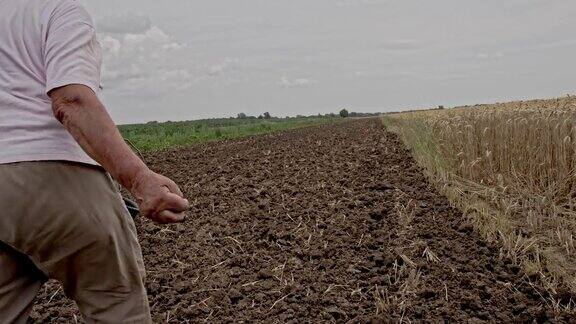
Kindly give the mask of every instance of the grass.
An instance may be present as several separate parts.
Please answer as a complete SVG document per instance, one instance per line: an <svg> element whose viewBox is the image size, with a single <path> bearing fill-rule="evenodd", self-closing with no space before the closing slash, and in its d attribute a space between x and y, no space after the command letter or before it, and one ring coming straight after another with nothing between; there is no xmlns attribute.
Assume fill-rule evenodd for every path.
<svg viewBox="0 0 576 324"><path fill-rule="evenodd" d="M428 111L393 114L383 117L384 126L399 136L412 151L415 158L425 169L429 177L454 205L462 210L478 232L487 240L501 246L501 254L521 266L527 280L542 282L547 293L546 302L556 308L574 308L576 292L576 246L574 240L576 228L576 100L573 96L550 100L541 100Z"/></svg>
<svg viewBox="0 0 576 324"><path fill-rule="evenodd" d="M337 121L342 119L335 117L299 117L295 118L286 118L258 119L254 118L238 119L216 119L192 121L159 123L153 122L145 124L123 125L119 127L122 135L140 151L152 151L175 147L180 147L202 142L243 137L251 135L270 133L283 130L316 125Z"/></svg>

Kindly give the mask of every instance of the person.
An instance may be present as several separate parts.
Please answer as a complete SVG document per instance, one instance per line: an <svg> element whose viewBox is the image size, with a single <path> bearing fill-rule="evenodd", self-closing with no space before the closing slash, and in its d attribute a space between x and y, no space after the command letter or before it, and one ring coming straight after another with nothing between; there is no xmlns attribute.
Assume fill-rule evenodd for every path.
<svg viewBox="0 0 576 324"><path fill-rule="evenodd" d="M44 282L50 278L60 281L66 295L75 301L86 322L119 323L151 323L150 312L144 285L144 270L142 256L133 221L127 211L113 179L129 190L138 203L142 215L158 223L182 222L189 205L178 186L171 180L150 170L128 147L98 97L101 54L93 23L87 11L75 0L0 0L0 323L23 323L27 321L36 296Z"/></svg>

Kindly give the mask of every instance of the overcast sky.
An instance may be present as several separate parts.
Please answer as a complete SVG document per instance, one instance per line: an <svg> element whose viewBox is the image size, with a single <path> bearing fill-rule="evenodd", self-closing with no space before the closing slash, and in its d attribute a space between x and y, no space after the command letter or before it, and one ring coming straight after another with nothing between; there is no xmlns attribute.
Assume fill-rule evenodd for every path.
<svg viewBox="0 0 576 324"><path fill-rule="evenodd" d="M93 15L104 51L103 97L116 121L120 123L156 120L181 120L233 116L240 112L257 115L266 111L278 116L335 112L342 108L368 112L386 111L443 105L448 106L515 99L559 96L576 92L576 0L224 0L81 0Z"/></svg>

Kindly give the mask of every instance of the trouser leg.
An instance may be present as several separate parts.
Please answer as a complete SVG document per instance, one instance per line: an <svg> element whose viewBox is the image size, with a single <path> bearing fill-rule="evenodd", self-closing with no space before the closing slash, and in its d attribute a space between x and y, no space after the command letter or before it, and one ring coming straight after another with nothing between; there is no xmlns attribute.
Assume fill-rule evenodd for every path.
<svg viewBox="0 0 576 324"><path fill-rule="evenodd" d="M121 218L114 220L110 220L109 224L102 227L110 229L101 231L86 231L85 244L72 255L56 265L51 269L50 276L62 283L66 294L76 302L85 319L89 323L146 323L150 321L148 302L144 285L144 274L141 251L136 238L135 229L131 219L124 217L124 208L119 205Z"/></svg>
<svg viewBox="0 0 576 324"><path fill-rule="evenodd" d="M86 322L111 323L150 323L149 308L143 281L144 273L142 258L133 221L129 215L110 177L102 170L86 166L57 162L36 162L32 163L15 164L10 167L0 165L0 181L11 186L11 190L0 189L0 211L7 209L21 211L18 218L0 217L0 240L7 242L30 257L44 273L62 283L66 294L75 300Z"/></svg>
<svg viewBox="0 0 576 324"><path fill-rule="evenodd" d="M32 308L34 300L46 278L26 256L16 251L4 243L0 242L0 322L5 323L26 323Z"/></svg>

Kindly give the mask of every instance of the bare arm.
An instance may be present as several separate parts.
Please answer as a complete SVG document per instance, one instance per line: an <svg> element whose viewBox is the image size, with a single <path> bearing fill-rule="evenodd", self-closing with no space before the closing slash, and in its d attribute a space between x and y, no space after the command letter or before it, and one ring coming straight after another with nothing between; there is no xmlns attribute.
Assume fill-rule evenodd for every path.
<svg viewBox="0 0 576 324"><path fill-rule="evenodd" d="M137 200L143 215L159 223L169 223L182 221L184 217L183 213L188 207L188 201L182 198L182 193L176 184L171 180L153 172L138 158L126 144L105 108L91 89L82 85L69 85L54 90L49 93L52 100L53 111L55 116L64 126L90 157L99 163L124 187L131 192Z"/></svg>

